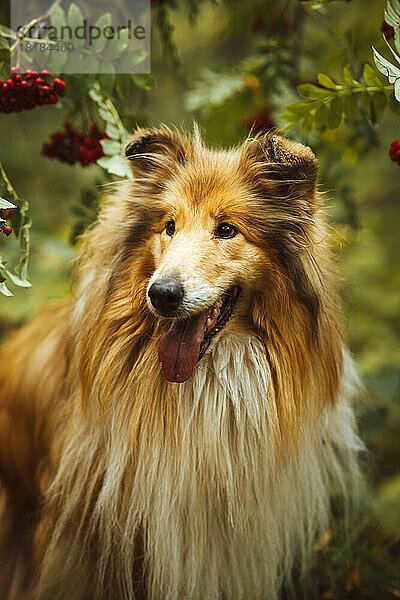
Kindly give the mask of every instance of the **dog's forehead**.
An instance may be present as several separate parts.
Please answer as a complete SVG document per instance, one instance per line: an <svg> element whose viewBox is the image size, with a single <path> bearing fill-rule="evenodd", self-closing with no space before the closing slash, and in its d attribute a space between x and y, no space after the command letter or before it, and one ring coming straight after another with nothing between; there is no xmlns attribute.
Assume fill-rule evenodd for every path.
<svg viewBox="0 0 400 600"><path fill-rule="evenodd" d="M166 193L169 201L184 205L186 208L191 206L197 209L203 209L220 212L234 204L235 205L248 193L240 166L240 162L236 154L232 152L208 152L194 158L182 167L177 175L170 180L166 187Z"/></svg>

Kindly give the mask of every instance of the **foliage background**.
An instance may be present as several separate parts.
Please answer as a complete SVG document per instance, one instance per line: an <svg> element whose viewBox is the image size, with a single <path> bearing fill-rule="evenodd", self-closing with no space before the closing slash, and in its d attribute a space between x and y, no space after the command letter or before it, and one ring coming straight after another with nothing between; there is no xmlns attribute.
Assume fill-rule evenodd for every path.
<svg viewBox="0 0 400 600"><path fill-rule="evenodd" d="M388 159L390 143L400 137L399 116L387 107L379 117L357 105L354 117L332 129L320 124L306 132L297 125L288 134L312 146L320 160L320 186L325 195L326 209L333 228L333 237L343 277L342 290L348 340L368 392L359 410L361 433L369 448L364 460L368 481L362 514L355 528L350 551L344 547L340 526L328 533L315 550L318 567L310 578L309 598L373 598L377 600L400 597L399 567L400 551L400 403L400 322L400 260L398 251L400 166ZM364 61L373 65L371 43L384 55L389 56L380 31L386 2L360 0L323 2L316 11L315 3L292 0L226 0L218 2L171 1L153 1L153 31L152 70L156 86L151 90L132 84L123 100L112 89L115 82L104 82L121 113L126 128L132 130L135 123L156 125L163 122L192 127L193 118L199 122L207 141L222 147L236 144L248 134L250 124L285 126L280 117L288 103L299 101L295 85L308 82L316 83L317 73L327 73L337 83L343 83L343 67L350 63L354 77L361 79ZM27 113L0 115L0 159L20 196L30 201L32 220L30 274L32 288L14 288L14 298L0 297L0 331L3 336L49 304L70 294L69 278L76 247L70 242L74 234L93 218L97 199L92 195L104 193L109 178L100 166L71 166L45 158L40 152L43 142L68 119L79 128L81 121L80 107L88 95L75 90L73 98L68 98L68 79L66 100L55 107L39 107ZM1 239L0 253L15 261L18 250L17 240ZM7 23L7 8L2 6L1 23ZM394 108L391 92L385 101ZM90 206L83 211L82 196ZM383 85L388 82L377 74Z"/></svg>

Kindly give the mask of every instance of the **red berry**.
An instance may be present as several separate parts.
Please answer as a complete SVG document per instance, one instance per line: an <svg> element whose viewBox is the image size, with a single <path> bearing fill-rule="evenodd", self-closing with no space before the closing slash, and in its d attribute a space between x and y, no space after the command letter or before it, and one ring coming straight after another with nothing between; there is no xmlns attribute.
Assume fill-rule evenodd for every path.
<svg viewBox="0 0 400 600"><path fill-rule="evenodd" d="M12 229L11 226L7 225L3 228L4 235L8 236L12 233Z"/></svg>
<svg viewBox="0 0 400 600"><path fill-rule="evenodd" d="M400 141L396 140L392 142L392 143L389 150L389 155L392 161L395 162L399 165L400 165Z"/></svg>
<svg viewBox="0 0 400 600"><path fill-rule="evenodd" d="M23 110L29 110L37 106L45 104L57 104L59 95L64 95L65 87L65 82L56 77L56 86L51 79L52 77L48 71L44 70L40 73L47 78L46 82L36 71L27 70L23 79L20 74L16 74L14 69L12 72L12 78L5 83L0 80L0 112L8 113L13 112L19 112Z"/></svg>
<svg viewBox="0 0 400 600"><path fill-rule="evenodd" d="M55 132L51 135L51 142L43 145L42 150L43 155L49 157L54 157L69 164L73 164L78 161L83 166L87 166L97 161L97 159L104 155L103 149L97 139L91 134L95 131L98 138L101 139L105 137L104 133L100 132L97 126L91 126L90 136L74 129L70 122L65 122L63 130Z"/></svg>
<svg viewBox="0 0 400 600"><path fill-rule="evenodd" d="M385 21L382 22L381 30L384 35L384 36L388 41L394 37L395 31L394 33L394 28Z"/></svg>

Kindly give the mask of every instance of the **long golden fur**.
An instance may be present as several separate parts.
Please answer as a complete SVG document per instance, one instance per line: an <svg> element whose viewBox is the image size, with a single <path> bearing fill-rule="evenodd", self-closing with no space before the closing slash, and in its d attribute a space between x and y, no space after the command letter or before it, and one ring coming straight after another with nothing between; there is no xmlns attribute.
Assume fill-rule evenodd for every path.
<svg viewBox="0 0 400 600"><path fill-rule="evenodd" d="M351 495L358 485L357 454L361 446L356 433L350 401L358 383L343 341L335 271L316 186L317 162L309 148L272 134L249 139L239 148L221 152L205 148L197 131L194 136L163 128L137 132L125 150L135 176L106 199L96 223L83 237L74 298L31 322L4 346L0 366L0 470L1 476L0 597L5 600L126 600L136 598L155 600L275 600L283 587L289 588L293 566L306 573L314 540L327 526L331 493ZM187 303L178 323L220 304L220 296L234 285L241 291L228 324L216 335L186 382L169 382L163 377L159 359L160 343L171 326L171 318L157 314L148 297L152 282L174 275L183 281ZM234 224L238 235L222 240L213 233L220 222ZM167 236L166 223L173 219L177 231Z"/></svg>

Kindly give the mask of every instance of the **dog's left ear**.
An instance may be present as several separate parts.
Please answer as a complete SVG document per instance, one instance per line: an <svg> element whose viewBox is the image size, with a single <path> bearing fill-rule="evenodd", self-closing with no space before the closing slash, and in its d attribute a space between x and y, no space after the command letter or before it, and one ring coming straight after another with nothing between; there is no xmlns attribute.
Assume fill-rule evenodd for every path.
<svg viewBox="0 0 400 600"><path fill-rule="evenodd" d="M260 175L256 184L259 190L264 181L264 191L267 195L270 191L277 197L296 199L306 201L311 209L315 204L318 168L318 161L310 148L281 136L272 134L267 134L247 141L243 149L242 159L244 165L251 169L252 177L257 178L257 171Z"/></svg>
<svg viewBox="0 0 400 600"><path fill-rule="evenodd" d="M178 131L172 130L166 127L146 129L138 129L132 138L125 147L125 156L131 163L131 167L134 175L150 175L158 171L170 171L179 164L183 164L187 158L187 140Z"/></svg>

